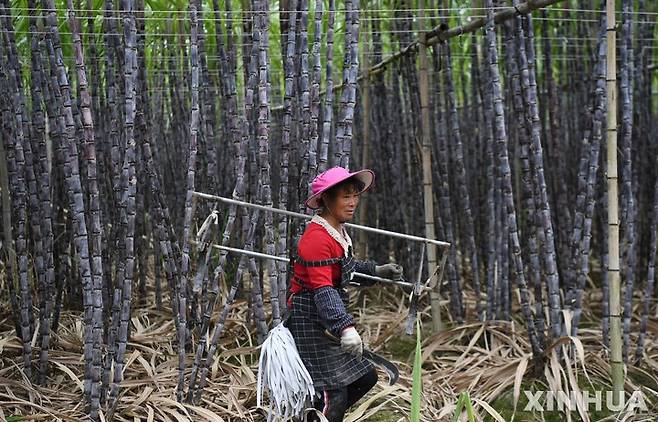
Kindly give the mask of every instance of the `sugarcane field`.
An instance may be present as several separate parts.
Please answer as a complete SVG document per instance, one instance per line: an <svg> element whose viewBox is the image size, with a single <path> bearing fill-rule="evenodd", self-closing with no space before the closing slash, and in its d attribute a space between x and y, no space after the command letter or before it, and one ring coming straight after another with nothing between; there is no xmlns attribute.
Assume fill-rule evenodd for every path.
<svg viewBox="0 0 658 422"><path fill-rule="evenodd" d="M33 421L214 421L375 422L658 421L658 31L658 0L0 0L0 422Z"/></svg>

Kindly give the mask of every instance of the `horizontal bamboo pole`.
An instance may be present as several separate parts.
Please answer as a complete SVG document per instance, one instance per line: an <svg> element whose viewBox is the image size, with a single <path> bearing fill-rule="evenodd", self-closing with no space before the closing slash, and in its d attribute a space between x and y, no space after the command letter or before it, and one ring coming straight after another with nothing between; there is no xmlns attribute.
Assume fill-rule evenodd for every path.
<svg viewBox="0 0 658 422"><path fill-rule="evenodd" d="M293 217L307 219L312 219L311 215L293 212L273 207L269 207L219 196L193 191L194 196L201 198L218 201L230 204L238 205L261 210L268 212L272 212ZM430 243L446 249L450 246L450 243L401 233L356 224L346 223L345 226L353 229L362 230L369 232L419 242Z"/></svg>
<svg viewBox="0 0 658 422"><path fill-rule="evenodd" d="M485 26L486 22L486 18L482 17L474 20L464 25L453 28L447 28L443 25L439 25L427 33L427 45L432 45L463 34L473 32ZM532 11L546 7L562 1L563 0L528 0L527 2L514 6L503 8L494 15L494 23L499 24L518 15L524 15L532 12Z"/></svg>
<svg viewBox="0 0 658 422"><path fill-rule="evenodd" d="M288 263L291 261L287 258L243 249L230 247L216 244L211 245L214 249L223 250L230 252L245 255L256 258L263 259L268 259ZM390 284L394 284L400 286L412 289L414 288L414 284L407 281L389 279L365 274L354 271L353 276ZM191 241L192 244L196 244L196 241ZM353 282L354 285L359 285L359 283ZM425 288L425 287L421 285L421 290Z"/></svg>
<svg viewBox="0 0 658 422"><path fill-rule="evenodd" d="M452 28L448 28L443 24L437 26L426 33L426 45L432 45L465 34L473 32L483 27L486 22L485 18L478 18L464 25ZM530 0L515 7L512 6L503 8L494 15L494 22L499 24L519 14L526 14L562 1L564 0ZM360 82L384 71L388 65L404 56L417 52L420 41L415 41L406 47L395 53L378 63L372 66L358 77L358 81ZM343 83L333 86L332 92L342 89ZM278 106L271 109L273 111L283 110L283 106ZM325 95L326 91L322 91L321 95Z"/></svg>

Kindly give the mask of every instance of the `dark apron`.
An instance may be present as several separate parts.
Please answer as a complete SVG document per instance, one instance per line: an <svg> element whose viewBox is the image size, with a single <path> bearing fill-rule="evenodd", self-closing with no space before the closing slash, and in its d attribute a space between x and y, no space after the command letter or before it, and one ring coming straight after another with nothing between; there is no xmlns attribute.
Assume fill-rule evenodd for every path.
<svg viewBox="0 0 658 422"><path fill-rule="evenodd" d="M293 336L300 356L311 376L316 390L327 390L345 387L363 376L373 369L372 363L366 359L361 359L343 351L338 343L331 341L324 333L326 324L318 314L314 299L314 292L305 290L292 296L292 307L286 324ZM346 309L349 302L349 296L346 287L356 266L356 261L351 257L351 256L320 261L305 261L297 257L294 262L304 266L324 266L339 263L341 267L341 283L337 289ZM296 278L297 282L303 284L303 280Z"/></svg>

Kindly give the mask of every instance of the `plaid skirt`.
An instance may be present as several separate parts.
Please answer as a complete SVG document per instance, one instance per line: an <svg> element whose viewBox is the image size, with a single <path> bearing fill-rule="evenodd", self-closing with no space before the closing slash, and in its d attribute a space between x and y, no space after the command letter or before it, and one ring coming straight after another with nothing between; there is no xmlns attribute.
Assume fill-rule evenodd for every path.
<svg viewBox="0 0 658 422"><path fill-rule="evenodd" d="M372 363L366 359L356 357L342 350L339 343L334 342L325 336L323 323L317 311L312 292L305 291L294 295L287 325L294 338L301 359L312 377L315 389L319 391L342 388L352 383L373 369ZM347 303L348 297L347 292L341 290L341 298Z"/></svg>

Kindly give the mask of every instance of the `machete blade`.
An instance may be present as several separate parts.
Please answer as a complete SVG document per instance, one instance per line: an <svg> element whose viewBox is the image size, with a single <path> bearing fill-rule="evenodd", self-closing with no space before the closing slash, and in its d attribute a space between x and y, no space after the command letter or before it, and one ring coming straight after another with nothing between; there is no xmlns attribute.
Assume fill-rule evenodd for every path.
<svg viewBox="0 0 658 422"><path fill-rule="evenodd" d="M391 362L381 356L370 351L364 349L363 353L363 357L364 357L382 368L387 372L389 379L389 385L391 386L395 384L399 378L399 371L397 367Z"/></svg>
<svg viewBox="0 0 658 422"><path fill-rule="evenodd" d="M389 377L389 385L394 385L399 378L399 371L395 365L391 362L383 357L369 350L364 348L362 356L370 361L375 364L383 368L387 373ZM336 343L340 343L340 339L331 333L330 331L325 329L324 333L326 337Z"/></svg>

